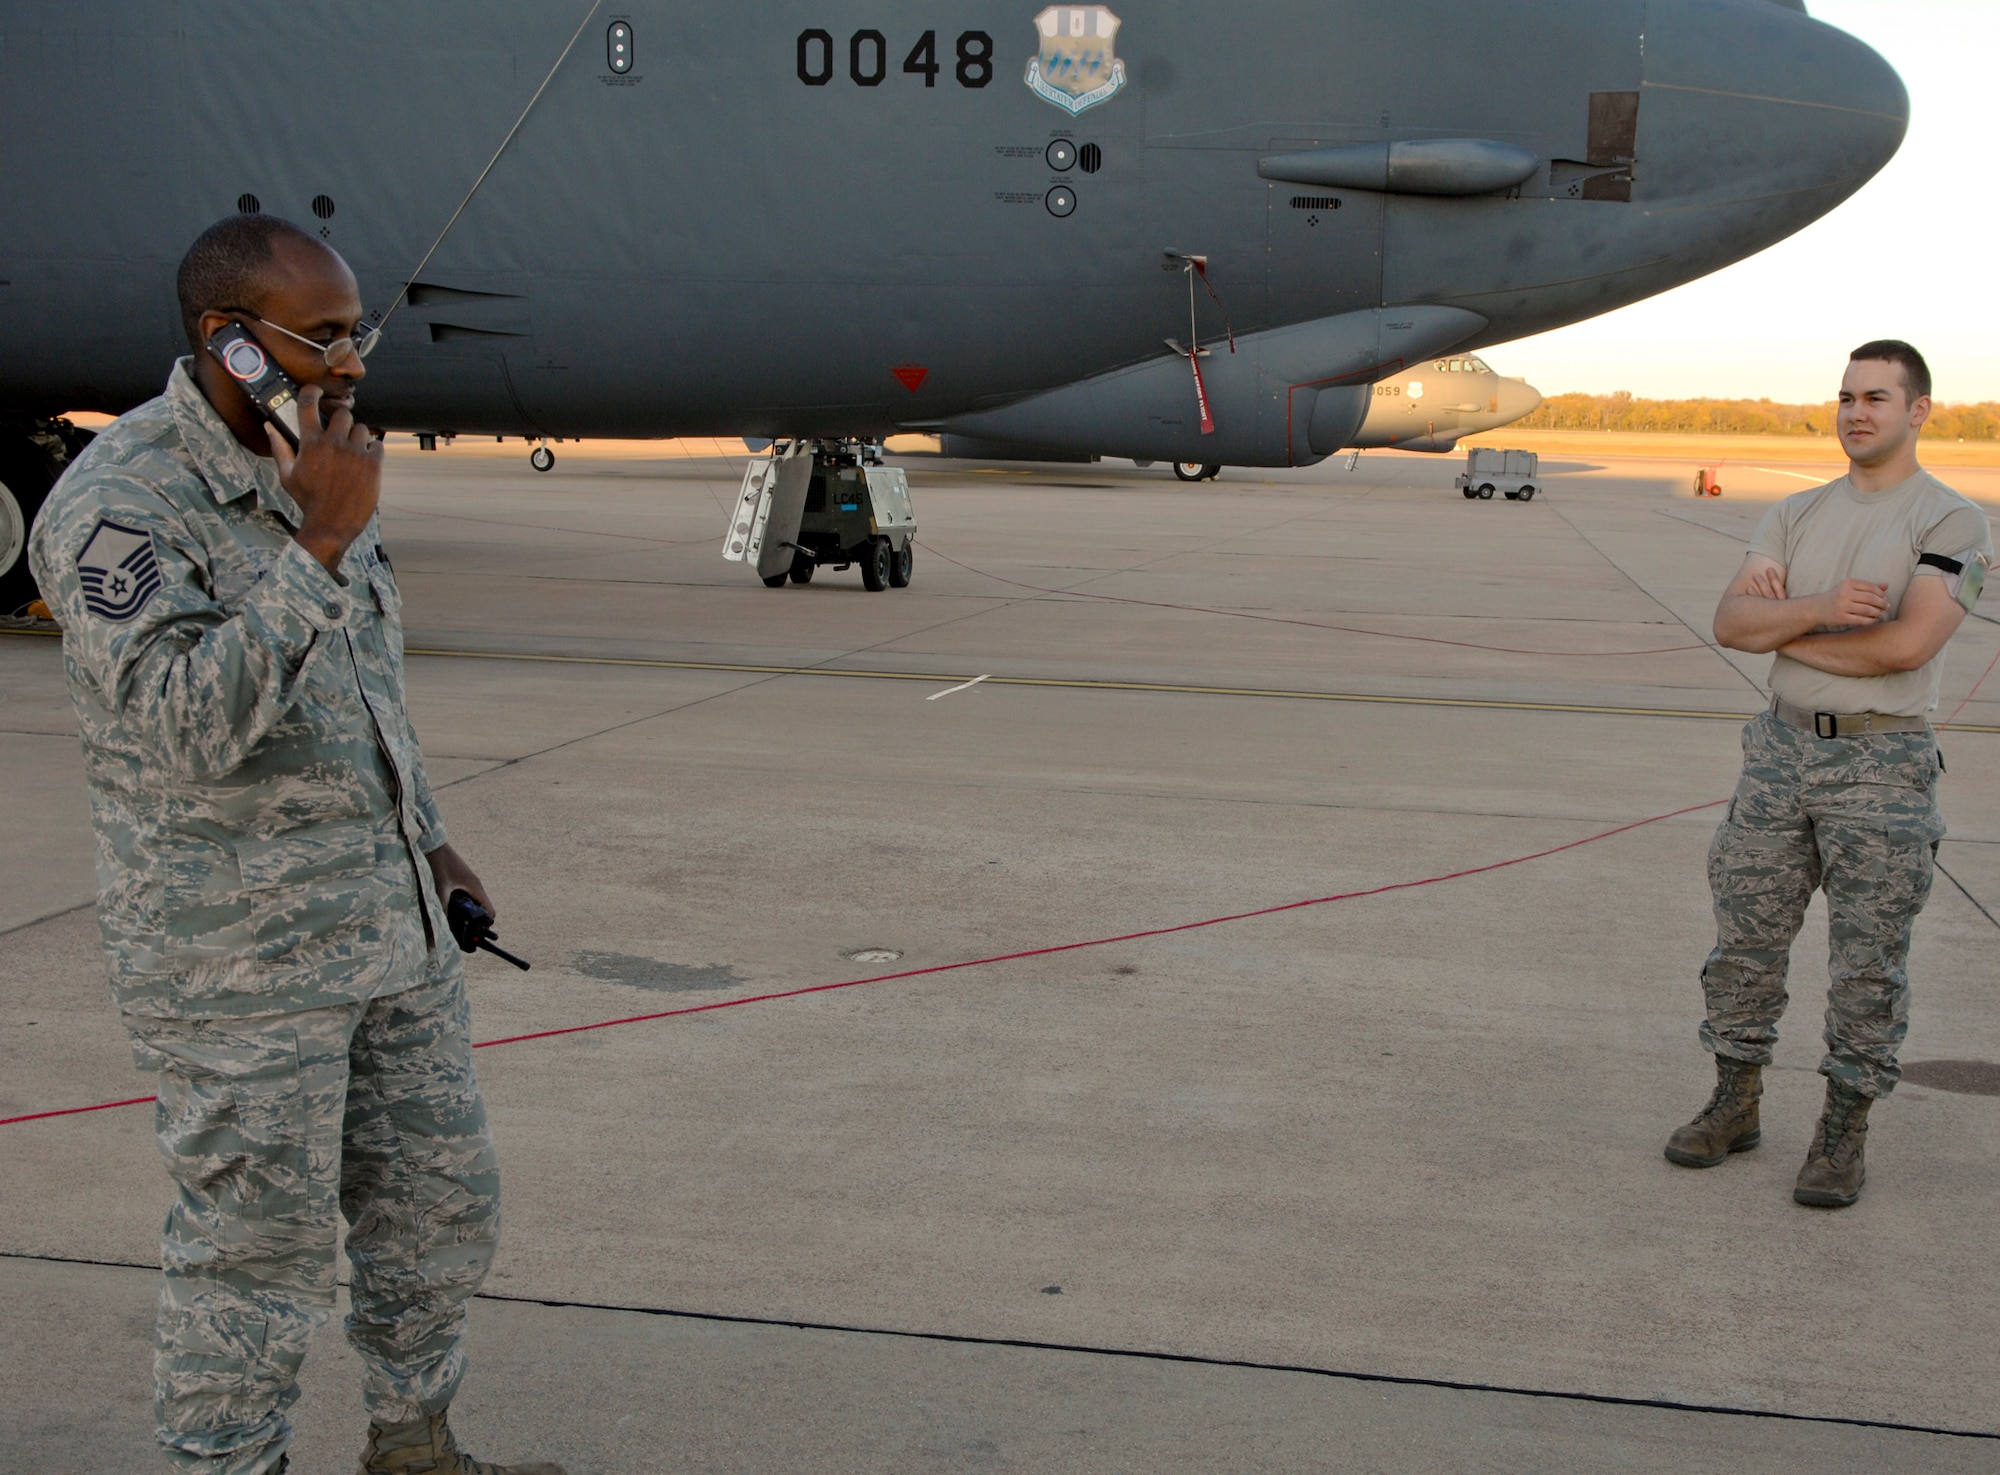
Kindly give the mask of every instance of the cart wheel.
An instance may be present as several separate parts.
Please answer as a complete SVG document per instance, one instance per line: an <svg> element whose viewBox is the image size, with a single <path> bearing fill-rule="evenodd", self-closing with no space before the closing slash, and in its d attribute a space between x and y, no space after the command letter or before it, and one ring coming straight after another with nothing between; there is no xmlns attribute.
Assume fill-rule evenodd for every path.
<svg viewBox="0 0 2000 1475"><path fill-rule="evenodd" d="M782 588L787 581L788 575L784 572L769 576L763 576L762 581L768 588Z"/></svg>
<svg viewBox="0 0 2000 1475"><path fill-rule="evenodd" d="M914 542L906 541L902 549L892 554L888 577L891 588L907 588L912 581L914 561Z"/></svg>
<svg viewBox="0 0 2000 1475"><path fill-rule="evenodd" d="M1718 498L1722 497L1722 488L1719 483L1712 486L1708 493L1709 497Z"/></svg>
<svg viewBox="0 0 2000 1475"><path fill-rule="evenodd" d="M1211 463L1203 466L1202 479L1213 481L1218 477L1222 467L1219 463Z"/></svg>
<svg viewBox="0 0 2000 1475"><path fill-rule="evenodd" d="M1480 484L1477 490L1477 496L1483 500L1491 500L1496 492L1493 484Z"/></svg>
<svg viewBox="0 0 2000 1475"><path fill-rule="evenodd" d="M551 469L555 461L554 453L547 446L538 446L530 453L530 464L536 471L545 473Z"/></svg>
<svg viewBox="0 0 2000 1475"><path fill-rule="evenodd" d="M1519 500L1525 502L1532 501L1538 489L1531 485L1525 485L1520 489L1519 496Z"/></svg>
<svg viewBox="0 0 2000 1475"><path fill-rule="evenodd" d="M791 582L801 585L810 583L816 569L816 562L805 555L795 552L794 558L789 574Z"/></svg>
<svg viewBox="0 0 2000 1475"><path fill-rule="evenodd" d="M1469 500L1476 499L1478 495L1477 489L1467 484L1462 490L1464 498Z"/></svg>
<svg viewBox="0 0 2000 1475"><path fill-rule="evenodd" d="M1502 495L1507 500L1518 500L1520 496L1519 489L1505 491Z"/></svg>
<svg viewBox="0 0 2000 1475"><path fill-rule="evenodd" d="M864 585L869 592L880 592L888 587L890 572L890 547L887 539L878 537L871 540L860 560Z"/></svg>
<svg viewBox="0 0 2000 1475"><path fill-rule="evenodd" d="M1174 473L1178 479L1187 482L1198 482L1204 478L1208 468L1202 463L1189 461L1174 462Z"/></svg>

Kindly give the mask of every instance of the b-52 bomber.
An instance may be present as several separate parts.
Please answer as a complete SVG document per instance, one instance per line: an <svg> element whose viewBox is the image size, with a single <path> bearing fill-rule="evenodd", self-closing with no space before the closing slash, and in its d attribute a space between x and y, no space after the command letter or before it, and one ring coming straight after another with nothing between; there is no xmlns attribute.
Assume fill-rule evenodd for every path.
<svg viewBox="0 0 2000 1475"><path fill-rule="evenodd" d="M754 6L489 0L242 6L215 0L0 0L0 604L23 594L25 527L74 436L56 418L65 410L120 411L158 392L180 342L172 286L177 257L204 225L236 209L281 213L320 233L350 261L377 315L395 305L360 402L382 428L543 438L698 435L866 440L908 430L1060 451L1247 466L1308 465L1355 443L1381 384L1418 366L1599 314L1725 266L1793 233L1852 193L1893 155L1907 127L1907 93L1882 58L1789 0L1249 0L1227 7L1187 0L1048 5L1039 0L778 0Z"/></svg>
<svg viewBox="0 0 2000 1475"><path fill-rule="evenodd" d="M1544 397L1523 379L1501 376L1476 355L1456 355L1406 367L1400 374L1372 385L1370 405L1362 424L1346 439L1345 450L1392 449L1435 454L1451 453L1461 437L1503 428L1535 412ZM1086 462L1102 458L1048 453L1024 454L1019 447L960 436L941 436L937 450L945 456L996 461L1046 459ZM1173 463L1174 474L1184 481L1210 480L1223 469L1219 463L1188 461Z"/></svg>
<svg viewBox="0 0 2000 1475"><path fill-rule="evenodd" d="M1458 438L1504 427L1533 413L1542 404L1542 395L1522 379L1499 375L1477 356L1467 354L1412 365L1372 386L1370 407L1363 424L1347 443L1353 449L1385 448L1441 454L1456 450Z"/></svg>

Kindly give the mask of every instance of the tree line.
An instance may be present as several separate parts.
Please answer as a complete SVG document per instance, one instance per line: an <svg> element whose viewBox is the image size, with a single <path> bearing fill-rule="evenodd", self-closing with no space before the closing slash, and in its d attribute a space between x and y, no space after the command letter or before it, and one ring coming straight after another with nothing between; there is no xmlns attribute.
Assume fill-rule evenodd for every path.
<svg viewBox="0 0 2000 1475"><path fill-rule="evenodd" d="M1528 429L1622 431L1664 433L1802 436L1833 436L1837 406L1833 402L1811 405L1779 404L1768 399L1750 400L1707 399L1671 400L1642 399L1623 391L1608 395L1566 394L1551 396L1518 426ZM1923 434L1926 439L1981 441L2000 440L2000 403L1986 402L1961 405L1937 404Z"/></svg>

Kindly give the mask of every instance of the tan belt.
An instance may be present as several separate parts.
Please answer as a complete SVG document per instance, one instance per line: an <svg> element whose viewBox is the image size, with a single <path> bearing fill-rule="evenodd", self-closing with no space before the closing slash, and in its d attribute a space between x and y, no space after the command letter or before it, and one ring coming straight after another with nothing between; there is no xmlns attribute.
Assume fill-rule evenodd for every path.
<svg viewBox="0 0 2000 1475"><path fill-rule="evenodd" d="M1842 714L1809 711L1775 698L1771 710L1780 720L1823 738L1840 738L1882 734L1931 731L1929 718L1873 713Z"/></svg>

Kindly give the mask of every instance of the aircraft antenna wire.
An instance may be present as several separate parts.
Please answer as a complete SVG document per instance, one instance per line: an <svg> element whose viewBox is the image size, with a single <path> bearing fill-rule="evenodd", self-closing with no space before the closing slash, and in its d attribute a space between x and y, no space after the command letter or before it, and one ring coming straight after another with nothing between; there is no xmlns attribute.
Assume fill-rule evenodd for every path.
<svg viewBox="0 0 2000 1475"><path fill-rule="evenodd" d="M566 45L500 143L378 322L373 331L380 332L405 300L427 265L521 129L602 4L602 0L592 0L590 7Z"/></svg>

